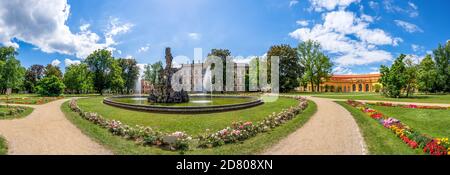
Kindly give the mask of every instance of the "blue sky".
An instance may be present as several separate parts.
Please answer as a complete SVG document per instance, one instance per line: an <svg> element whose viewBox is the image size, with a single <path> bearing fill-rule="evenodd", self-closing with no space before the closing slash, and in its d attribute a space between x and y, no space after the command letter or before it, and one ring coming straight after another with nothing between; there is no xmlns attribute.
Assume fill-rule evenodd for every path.
<svg viewBox="0 0 450 175"><path fill-rule="evenodd" d="M165 47L172 47L173 55L183 55L193 58L194 48L202 48L204 56L213 48L229 48L234 56L263 56L271 45L286 44L296 47L299 42L309 39L318 40L322 45L324 50L332 59L335 64L334 70L336 74L375 73L381 64L391 64L392 60L401 53L408 54L414 59L420 60L425 54L450 39L450 20L446 20L450 13L446 8L450 6L450 1L430 0L382 0L378 1L352 0L191 0L67 0L30 0L26 2L19 0L0 0L0 11L6 12L0 15L0 44L17 46L22 64L27 67L33 64L57 64L63 69L68 64L76 63L81 60L93 50L100 48L107 48L113 51L114 57L134 57L142 64L152 63L162 59ZM184 64L188 60L175 60Z"/></svg>

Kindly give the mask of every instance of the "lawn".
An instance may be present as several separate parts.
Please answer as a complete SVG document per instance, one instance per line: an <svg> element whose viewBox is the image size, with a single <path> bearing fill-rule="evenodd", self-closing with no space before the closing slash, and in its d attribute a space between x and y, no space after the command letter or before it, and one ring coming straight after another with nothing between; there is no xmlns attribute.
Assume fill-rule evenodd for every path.
<svg viewBox="0 0 450 175"><path fill-rule="evenodd" d="M166 132L184 131L191 135L196 135L205 132L207 128L212 131L221 130L235 121L258 121L275 112L279 112L283 109L298 104L298 101L294 99L284 97L273 103L268 103L255 107L243 110L224 112L209 114L164 114L141 112L123 109L107 105L102 103L103 98L101 97L94 98L80 99L78 101L79 107L85 111L97 112L98 113L107 119L115 119L132 126L138 125L143 126L148 126Z"/></svg>
<svg viewBox="0 0 450 175"><path fill-rule="evenodd" d="M33 110L33 108L27 107L19 107L25 110L22 110L24 111L18 113L14 115L10 115L10 108L19 108L18 106L9 106L11 107L9 108L5 105L0 105L0 120L7 119L13 119L22 118L28 116Z"/></svg>
<svg viewBox="0 0 450 175"><path fill-rule="evenodd" d="M450 137L450 110L444 110L422 109L413 109L397 107L391 107L377 106L373 105L370 107L390 117L396 118L409 126L414 129L422 133L435 137Z"/></svg>
<svg viewBox="0 0 450 175"><path fill-rule="evenodd" d="M256 121L261 119L273 112L279 112L282 108L297 104L296 100L285 98L281 98L277 103L269 103L253 108L243 110L212 114L190 115L186 115L152 114L125 110L103 105L100 98L94 98L90 99L80 99L78 104L84 110L92 104L91 109L111 115L114 114L114 119L118 116L127 115L122 118L131 123L145 122L150 126L162 125L156 128L158 128L164 131L171 131L182 130L186 131L190 134L199 134L204 132L207 127L213 131L218 130L230 125L232 121L244 120L247 121ZM266 133L262 133L241 143L235 144L230 144L215 148L205 149L193 148L185 154L256 154L275 144L290 133L301 127L317 110L316 106L313 102L309 102L309 107L295 118L287 123ZM131 141L126 140L120 137L114 136L108 131L83 119L69 109L67 101L61 107L67 118L83 131L84 133L113 151L116 154L179 154L178 152L168 151L153 147L146 147L138 145ZM156 123L149 122L148 120L156 122ZM277 109L272 111L269 109ZM105 119L108 116L104 115Z"/></svg>
<svg viewBox="0 0 450 175"><path fill-rule="evenodd" d="M336 102L348 110L352 115L357 123L364 138L369 154L376 155L414 155L418 154L420 155L425 154L419 149L411 149L400 139L392 132L388 129L385 128L376 121L365 114L361 111L349 105L344 102Z"/></svg>
<svg viewBox="0 0 450 175"><path fill-rule="evenodd" d="M7 151L7 145L5 140L0 136L0 155L6 155Z"/></svg>
<svg viewBox="0 0 450 175"><path fill-rule="evenodd" d="M415 95L411 97L407 98L391 98L387 97L377 94L373 93L365 94L357 93L359 94L343 94L341 93L340 95L326 94L320 94L314 95L312 96L318 97L334 99L342 99L361 100L365 100L384 101L405 102L429 103L435 103L450 104L450 94L444 95Z"/></svg>

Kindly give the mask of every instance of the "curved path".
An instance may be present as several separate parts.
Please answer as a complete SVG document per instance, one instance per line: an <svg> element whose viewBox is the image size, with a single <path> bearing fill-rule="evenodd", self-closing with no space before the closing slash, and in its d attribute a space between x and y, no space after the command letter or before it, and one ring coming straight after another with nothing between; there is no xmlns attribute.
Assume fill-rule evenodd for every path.
<svg viewBox="0 0 450 175"><path fill-rule="evenodd" d="M366 152L364 140L352 115L344 108L330 99L311 97L307 97L316 103L318 110L305 125L293 133L292 133L277 144L267 150L262 154L277 155L357 155L366 154Z"/></svg>
<svg viewBox="0 0 450 175"><path fill-rule="evenodd" d="M62 99L42 105L37 105L29 106L35 109L30 115L22 119L6 120L0 120L0 134L8 141L8 154L33 155L73 155L112 154L110 151L93 141L65 118L64 113L60 110L60 106L69 99Z"/></svg>

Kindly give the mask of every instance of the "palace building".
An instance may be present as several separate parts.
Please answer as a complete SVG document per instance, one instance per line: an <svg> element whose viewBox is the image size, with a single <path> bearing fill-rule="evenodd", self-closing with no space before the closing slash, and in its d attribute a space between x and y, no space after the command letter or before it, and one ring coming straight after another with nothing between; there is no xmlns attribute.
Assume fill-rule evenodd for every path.
<svg viewBox="0 0 450 175"><path fill-rule="evenodd" d="M361 74L357 75L333 75L329 80L325 82L320 85L320 92L374 92L375 90L374 85L377 84L381 76L380 74ZM314 91L317 92L317 86L312 86L309 83L307 87L300 87L299 90L305 92L312 92L312 88L314 88Z"/></svg>

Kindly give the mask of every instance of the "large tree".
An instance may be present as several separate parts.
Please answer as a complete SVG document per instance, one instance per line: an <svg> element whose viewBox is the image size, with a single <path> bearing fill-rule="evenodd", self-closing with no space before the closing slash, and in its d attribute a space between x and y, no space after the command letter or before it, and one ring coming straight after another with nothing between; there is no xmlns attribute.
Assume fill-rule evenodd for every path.
<svg viewBox="0 0 450 175"><path fill-rule="evenodd" d="M0 93L4 94L8 88L15 89L19 89L21 86L23 82L24 76L26 70L21 65L20 61L15 58L18 54L13 47L0 47Z"/></svg>
<svg viewBox="0 0 450 175"><path fill-rule="evenodd" d="M304 73L303 77L298 78L303 82L309 82L312 91L320 91L320 84L331 76L331 69L333 65L328 57L321 51L321 45L317 42L312 40L308 40L299 44L296 50L299 58L299 63L304 69Z"/></svg>
<svg viewBox="0 0 450 175"><path fill-rule="evenodd" d="M122 78L124 81L125 92L128 93L129 93L135 88L136 82L138 78L139 74L139 68L137 65L137 61L134 59L119 59L118 62L121 69L122 75L121 73Z"/></svg>
<svg viewBox="0 0 450 175"><path fill-rule="evenodd" d="M67 89L73 93L74 92L79 94L82 93L86 93L90 91L93 87L92 78L89 73L87 64L83 63L79 64L73 64L67 67L65 72L64 79L63 81Z"/></svg>
<svg viewBox="0 0 450 175"><path fill-rule="evenodd" d="M401 54L395 61L391 68L388 67L383 65L381 66L380 71L381 75L380 82L383 86L383 92L386 96L393 97L397 98L401 96L401 92L406 86L406 84L407 80L405 75L406 69L404 61L404 60L406 56L407 55Z"/></svg>
<svg viewBox="0 0 450 175"><path fill-rule="evenodd" d="M438 48L433 51L436 67L437 76L436 79L436 90L440 92L450 92L450 66L449 68L450 60L450 41L443 46L439 44Z"/></svg>
<svg viewBox="0 0 450 175"><path fill-rule="evenodd" d="M51 75L45 77L39 81L36 90L37 88L37 93L43 96L60 96L64 91L65 86L61 79L55 76L55 75Z"/></svg>
<svg viewBox="0 0 450 175"><path fill-rule="evenodd" d="M55 76L56 77L62 80L63 76L63 75L59 67L51 64L48 64L45 68L44 73L45 77Z"/></svg>
<svg viewBox="0 0 450 175"><path fill-rule="evenodd" d="M154 85L156 85L160 83L162 77L160 77L160 73L163 69L163 66L161 61L159 61L153 64L149 64L144 67L144 74L143 76L144 80L145 80Z"/></svg>
<svg viewBox="0 0 450 175"><path fill-rule="evenodd" d="M416 91L417 87L418 68L418 66L411 58L407 58L406 60L405 58L405 70L404 74L405 78L405 86L404 90L406 93L406 97L408 97Z"/></svg>
<svg viewBox="0 0 450 175"><path fill-rule="evenodd" d="M24 90L25 90L31 93L35 92L37 84L44 76L44 71L45 69L43 65L39 65L35 64L37 65L32 65L32 66L28 68L25 74L24 86Z"/></svg>
<svg viewBox="0 0 450 175"><path fill-rule="evenodd" d="M280 60L279 65L279 78L280 92L287 92L292 90L299 86L298 77L303 74L303 67L299 63L299 59L296 50L291 47L291 46L283 44L284 45L280 45L272 46L267 53L267 58L270 59L274 56L278 56ZM270 79L271 62L272 61L268 60L268 79Z"/></svg>
<svg viewBox="0 0 450 175"><path fill-rule="evenodd" d="M431 92L435 92L434 91L436 87L436 80L437 74L434 61L433 60L431 56L432 55L426 55L426 56L420 63L418 71L418 86L419 90L427 93Z"/></svg>
<svg viewBox="0 0 450 175"><path fill-rule="evenodd" d="M111 56L111 52L107 50L103 49L104 50L97 50L92 53L86 58L84 62L88 65L91 75L93 79L93 84L96 91L102 95L104 90L111 88L111 89L116 90L123 87L123 80L121 76L120 67L115 59Z"/></svg>

